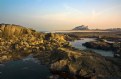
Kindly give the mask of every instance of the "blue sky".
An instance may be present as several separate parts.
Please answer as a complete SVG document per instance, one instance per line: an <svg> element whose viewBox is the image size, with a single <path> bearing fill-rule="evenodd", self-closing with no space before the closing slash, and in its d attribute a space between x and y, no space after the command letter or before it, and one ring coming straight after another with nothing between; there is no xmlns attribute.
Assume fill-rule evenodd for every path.
<svg viewBox="0 0 121 79"><path fill-rule="evenodd" d="M106 28L121 27L121 0L0 0L0 23L4 23L17 24L25 26L39 30L67 30L71 29L76 26L83 25L87 25L91 28L102 28L100 29Z"/></svg>

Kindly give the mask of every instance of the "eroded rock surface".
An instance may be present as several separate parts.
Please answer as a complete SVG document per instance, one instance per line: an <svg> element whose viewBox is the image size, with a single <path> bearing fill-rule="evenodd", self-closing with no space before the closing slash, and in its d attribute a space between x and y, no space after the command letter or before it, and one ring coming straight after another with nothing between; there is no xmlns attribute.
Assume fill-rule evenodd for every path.
<svg viewBox="0 0 121 79"><path fill-rule="evenodd" d="M44 52L50 52L59 47L69 46L68 45L70 44L65 40L66 36L65 35L59 34L45 33L47 34L37 32L34 30L23 27L18 25L4 24L0 24L0 31L1 29L0 35L1 33L0 40L0 62L2 62L15 59L19 59L30 54L36 54L34 55L38 54L37 55L42 53L42 52L46 53Z"/></svg>
<svg viewBox="0 0 121 79"><path fill-rule="evenodd" d="M115 77L115 76L120 78L121 76L120 66L117 66L117 64L112 63L109 59L94 53L91 53L87 51L88 52L80 51L76 51L69 49L61 48L60 50L64 52L62 53L66 53L67 57L67 58L60 60L52 64L51 64L50 68L53 73L56 74L61 75L59 76L64 78L64 77L68 78L67 77L70 79L93 79L102 78L100 79L111 77Z"/></svg>
<svg viewBox="0 0 121 79"><path fill-rule="evenodd" d="M92 42L87 42L83 44L85 46L89 48L97 49L104 50L109 50L114 52L114 56L116 57L120 57L121 59L121 42L116 42L110 43L102 41L94 41Z"/></svg>
<svg viewBox="0 0 121 79"><path fill-rule="evenodd" d="M24 34L32 34L33 31L34 33L34 30L30 29L28 29L19 25L9 24L0 24L0 31L2 34L2 36L11 36L15 35L16 36Z"/></svg>

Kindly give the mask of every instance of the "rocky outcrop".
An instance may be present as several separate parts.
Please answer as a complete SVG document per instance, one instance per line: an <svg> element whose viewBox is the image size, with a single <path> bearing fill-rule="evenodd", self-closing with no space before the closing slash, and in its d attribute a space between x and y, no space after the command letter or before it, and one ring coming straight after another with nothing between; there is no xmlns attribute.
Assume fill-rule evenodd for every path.
<svg viewBox="0 0 121 79"><path fill-rule="evenodd" d="M62 48L60 50L64 52L62 53L66 53L67 57L67 58L60 60L52 64L51 63L50 69L53 74L59 75L60 78L78 79L95 79L99 78L101 79L111 77L121 77L121 75L120 66L118 66L110 61L106 58L97 54L86 51L87 52L81 51L77 51L75 52L74 50Z"/></svg>
<svg viewBox="0 0 121 79"><path fill-rule="evenodd" d="M48 52L53 52L51 51L55 50L60 47L65 47L69 46L69 41L68 43L65 39L66 36L62 34L61 34L45 33L47 34L36 32L33 30L25 28L25 27L13 25L7 24L2 24L0 27L1 31L0 44L0 62L2 62L10 60L19 59L26 56L30 54L34 54L36 57L36 55L41 56L41 53L45 53L46 51L49 56Z"/></svg>
<svg viewBox="0 0 121 79"><path fill-rule="evenodd" d="M91 42L87 42L83 44L85 46L89 48L97 49L102 50L106 50L109 51L107 50L112 51L114 52L114 57L120 57L121 59L121 43L120 42L116 42L110 43L102 41L93 41Z"/></svg>
<svg viewBox="0 0 121 79"><path fill-rule="evenodd" d="M120 57L121 59L121 42L119 43L115 43L113 44L113 48L112 48L114 52L114 57Z"/></svg>
<svg viewBox="0 0 121 79"><path fill-rule="evenodd" d="M24 27L18 25L10 24L0 24L0 33L4 36L14 36L15 35L16 36L26 34L33 34L31 33L35 31L31 29L28 29Z"/></svg>
<svg viewBox="0 0 121 79"><path fill-rule="evenodd" d="M85 46L89 48L99 49L104 50L113 50L110 48L112 48L111 44L110 44L106 42L96 41L92 41L94 42L87 42L83 44Z"/></svg>

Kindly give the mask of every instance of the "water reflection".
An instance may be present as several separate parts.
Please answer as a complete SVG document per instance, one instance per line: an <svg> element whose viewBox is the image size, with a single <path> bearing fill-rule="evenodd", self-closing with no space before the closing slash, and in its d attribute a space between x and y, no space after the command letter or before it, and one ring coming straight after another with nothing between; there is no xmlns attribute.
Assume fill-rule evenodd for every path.
<svg viewBox="0 0 121 79"><path fill-rule="evenodd" d="M70 42L72 46L73 47L74 47L81 50L91 50L97 53L102 55L103 56L108 56L113 57L113 52L111 51L98 50L96 49L86 48L85 46L81 45L86 42L95 41L97 39L93 38L82 38L79 40L77 40Z"/></svg>

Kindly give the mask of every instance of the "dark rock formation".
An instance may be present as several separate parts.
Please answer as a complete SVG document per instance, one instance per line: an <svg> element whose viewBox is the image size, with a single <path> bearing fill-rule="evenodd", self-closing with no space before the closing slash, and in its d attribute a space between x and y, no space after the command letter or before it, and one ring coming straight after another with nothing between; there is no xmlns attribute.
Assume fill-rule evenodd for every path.
<svg viewBox="0 0 121 79"><path fill-rule="evenodd" d="M120 42L116 42L110 43L102 41L94 41L92 42L87 42L83 44L85 46L89 48L97 49L104 50L109 50L114 52L114 57L120 57L121 59L121 43Z"/></svg>
<svg viewBox="0 0 121 79"><path fill-rule="evenodd" d="M110 48L112 48L110 44L106 42L96 41L92 41L94 42L87 42L83 44L85 46L89 48L99 49L104 50L113 50Z"/></svg>
<svg viewBox="0 0 121 79"><path fill-rule="evenodd" d="M61 60L54 62L56 63L51 64L50 69L53 74L60 75L60 78L78 79L96 79L100 77L100 79L106 78L107 76L107 78L112 76L113 77L121 77L121 75L120 66L118 66L110 61L110 60L107 59L109 58L106 58L97 54L86 51L87 52L81 51L76 51L69 49L61 48L60 50L64 52L62 53L65 53L67 57L65 59L61 59Z"/></svg>
<svg viewBox="0 0 121 79"><path fill-rule="evenodd" d="M120 57L121 59L121 42L119 43L115 43L113 44L113 48L112 48L114 52L114 57Z"/></svg>

